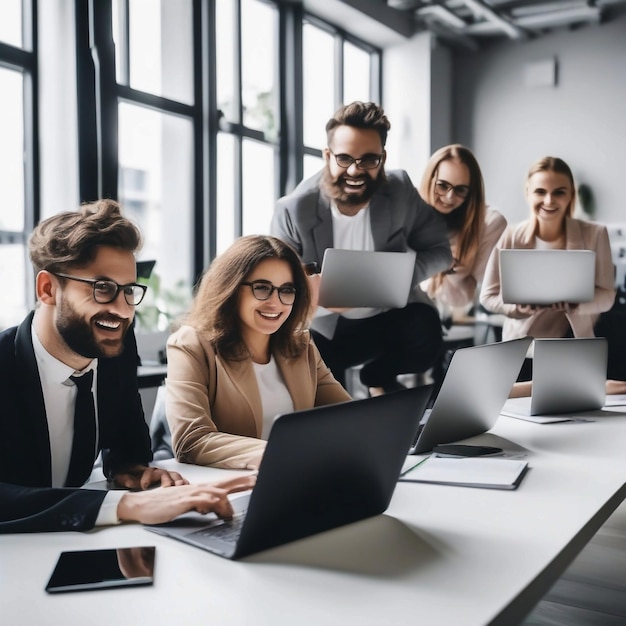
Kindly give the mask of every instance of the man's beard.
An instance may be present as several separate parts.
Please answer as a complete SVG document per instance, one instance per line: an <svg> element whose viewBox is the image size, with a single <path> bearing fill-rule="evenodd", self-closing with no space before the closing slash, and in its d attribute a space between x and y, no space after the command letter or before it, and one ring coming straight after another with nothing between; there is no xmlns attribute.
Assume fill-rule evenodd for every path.
<svg viewBox="0 0 626 626"><path fill-rule="evenodd" d="M123 331L120 339L116 338L100 341L96 339L91 323L80 316L65 298L60 304L56 324L57 330L67 345L73 352L86 358L109 358L119 356L124 350L123 338L130 325L130 320L113 315L104 313L94 316L90 322L94 322L98 319L103 320L107 319L121 322Z"/></svg>
<svg viewBox="0 0 626 626"><path fill-rule="evenodd" d="M353 205L359 205L367 203L379 188L386 183L386 176L383 168L381 168L376 178L371 177L364 171L358 179L364 181L359 193L346 193L344 190L346 174L342 174L334 179L327 163L324 168L321 183L322 190L331 199L338 203Z"/></svg>

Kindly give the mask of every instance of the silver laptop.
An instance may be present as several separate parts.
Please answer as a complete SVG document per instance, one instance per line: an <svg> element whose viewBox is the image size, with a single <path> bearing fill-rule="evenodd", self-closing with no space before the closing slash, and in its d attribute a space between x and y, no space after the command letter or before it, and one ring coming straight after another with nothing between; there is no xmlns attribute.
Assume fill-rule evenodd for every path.
<svg viewBox="0 0 626 626"><path fill-rule="evenodd" d="M436 445L454 442L484 433L494 425L519 373L528 349L533 339L529 337L514 340L457 349L452 358L438 395L430 412L425 414L420 426L418 436L411 451L414 454L430 451Z"/></svg>
<svg viewBox="0 0 626 626"><path fill-rule="evenodd" d="M259 470L256 485L250 494L232 499L240 512L230 521L219 520L213 515L187 514L168 524L148 527L150 531L173 538L228 558L235 559L382 513L387 509L420 419L431 393L430 385L379 396L300 411L276 417Z"/></svg>
<svg viewBox="0 0 626 626"><path fill-rule="evenodd" d="M513 416L536 416L574 413L601 409L605 403L608 350L607 338L555 338L553 339L535 339L534 346L532 389L532 397L514 398L507 401L505 414Z"/></svg>
<svg viewBox="0 0 626 626"><path fill-rule="evenodd" d="M325 307L376 307L403 308L408 302L415 265L415 251L397 252L348 250L332 248L327 248L322 263L319 296L319 305Z"/></svg>
<svg viewBox="0 0 626 626"><path fill-rule="evenodd" d="M511 304L547 305L558 302L579 303L593 300L595 285L595 252L590 250L548 250L526 249L503 249L499 251L500 278L503 302Z"/></svg>

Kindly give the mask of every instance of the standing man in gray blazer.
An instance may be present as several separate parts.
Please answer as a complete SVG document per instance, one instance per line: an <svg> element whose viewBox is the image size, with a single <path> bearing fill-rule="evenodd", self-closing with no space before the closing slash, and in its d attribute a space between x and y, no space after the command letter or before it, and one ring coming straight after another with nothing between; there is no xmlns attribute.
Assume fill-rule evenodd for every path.
<svg viewBox="0 0 626 626"><path fill-rule="evenodd" d="M361 308L345 310L318 309L312 324L313 336L322 356L336 378L345 385L345 369L354 365L364 363L360 373L361 382L369 388L372 395L399 389L398 374L424 372L433 366L442 348L441 324L436 308L419 286L420 281L450 267L452 260L445 224L436 211L422 200L406 172L402 170L385 172L385 144L390 124L382 108L374 103L353 102L340 108L326 124L327 146L324 150L325 166L322 171L299 184L293 192L278 201L272 221L271 233L292 245L305 263L321 264L326 248L334 248L404 252L411 248L417 253L411 293L407 306L401 309L383 309Z"/></svg>

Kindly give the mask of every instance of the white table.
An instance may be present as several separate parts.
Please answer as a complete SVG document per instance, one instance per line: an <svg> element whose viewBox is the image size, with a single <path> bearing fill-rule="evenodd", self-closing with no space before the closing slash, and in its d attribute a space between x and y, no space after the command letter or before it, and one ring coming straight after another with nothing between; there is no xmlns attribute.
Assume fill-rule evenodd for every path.
<svg viewBox="0 0 626 626"><path fill-rule="evenodd" d="M134 524L86 532L0 536L0 610L3 624L84 626L158 624L280 625L319 624L323 626L429 624L450 625L517 624L529 612L626 495L625 416L612 415L592 423L539 425L501 417L492 432L477 440L503 445L500 436L523 447L531 467L518 490L512 492L407 483L399 483L387 514L233 562L170 539L159 537ZM155 586L48 596L43 590L60 550L124 546L157 545ZM192 481L222 477L225 471L167 463L180 468Z"/></svg>

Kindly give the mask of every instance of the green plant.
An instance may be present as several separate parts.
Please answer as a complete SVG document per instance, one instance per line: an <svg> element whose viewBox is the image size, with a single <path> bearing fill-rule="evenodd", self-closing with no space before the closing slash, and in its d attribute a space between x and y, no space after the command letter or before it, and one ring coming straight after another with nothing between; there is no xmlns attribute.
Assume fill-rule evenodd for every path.
<svg viewBox="0 0 626 626"><path fill-rule="evenodd" d="M181 279L175 283L173 287L167 289L162 287L161 278L157 273L153 272L149 279L138 279L142 284L146 284L148 288L143 302L137 307L136 316L138 330L147 332L168 330L172 322L187 310L191 302L192 296L189 284Z"/></svg>
<svg viewBox="0 0 626 626"><path fill-rule="evenodd" d="M595 199L593 192L591 188L588 184L583 183L578 186L577 193L579 202L582 209L590 218L593 218L596 210Z"/></svg>

